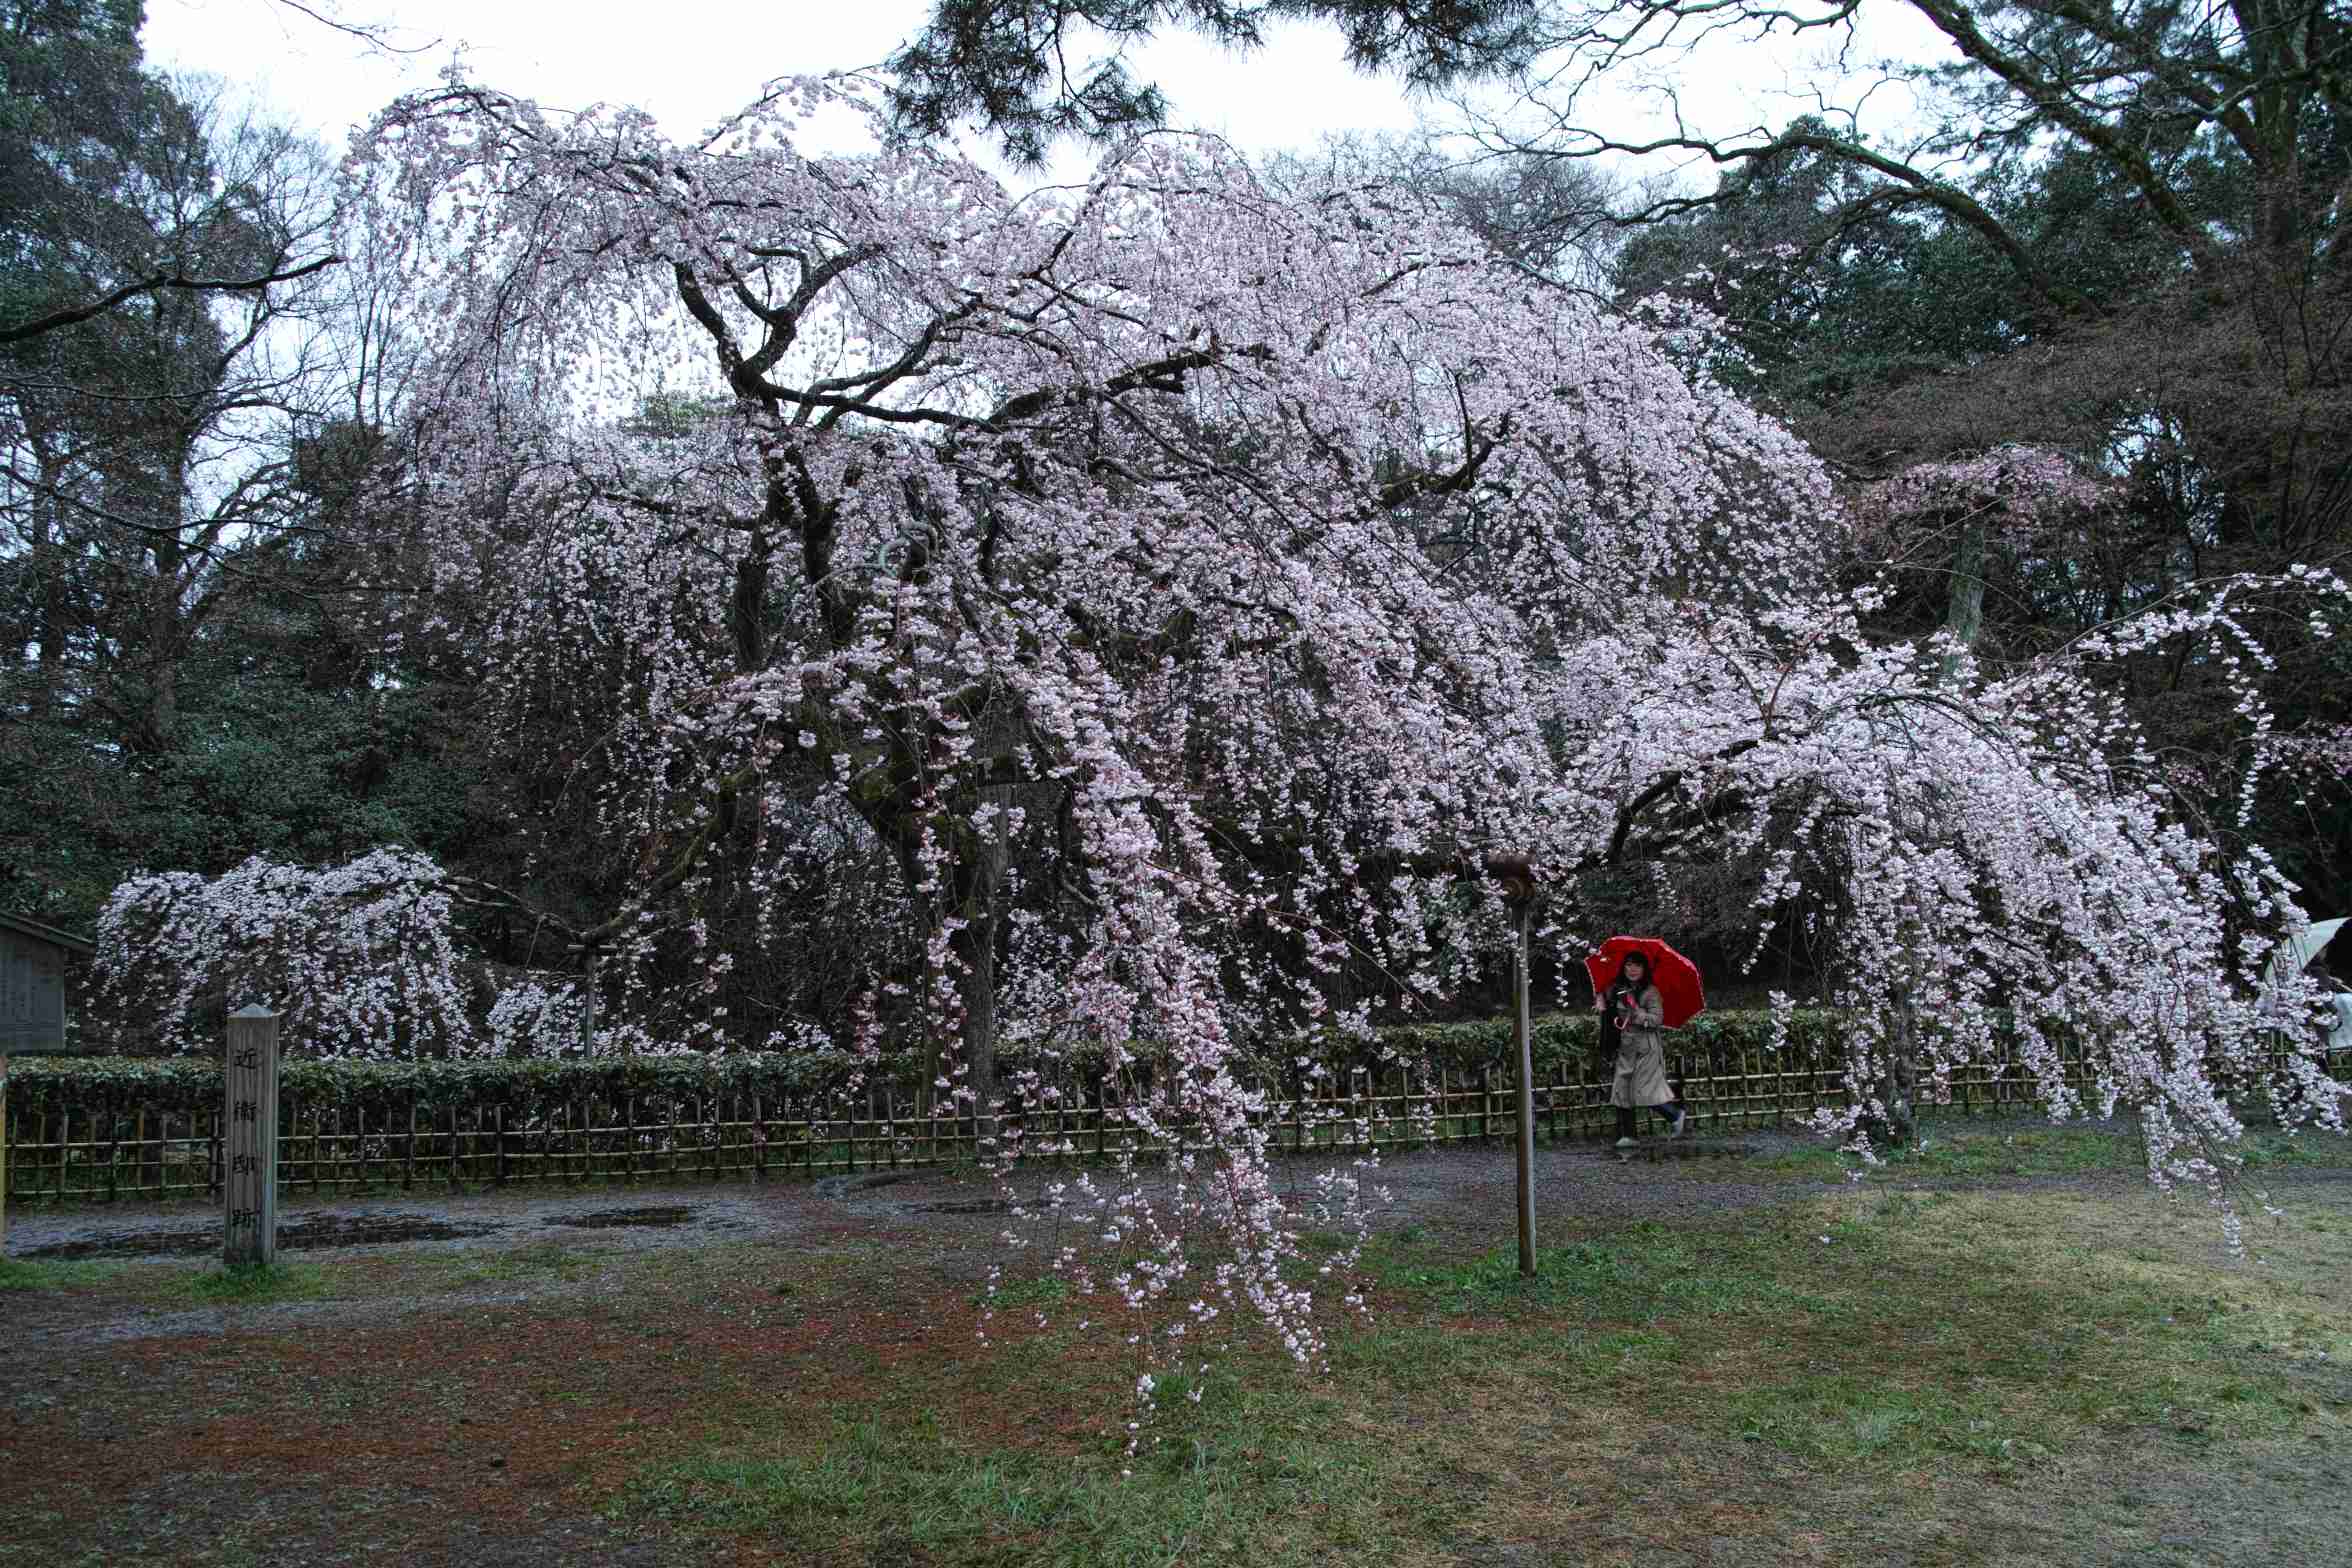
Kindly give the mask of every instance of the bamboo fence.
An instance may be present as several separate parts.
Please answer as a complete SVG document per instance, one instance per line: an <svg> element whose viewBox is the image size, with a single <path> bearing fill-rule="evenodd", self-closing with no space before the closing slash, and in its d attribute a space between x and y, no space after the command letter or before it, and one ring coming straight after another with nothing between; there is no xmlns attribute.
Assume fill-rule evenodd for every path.
<svg viewBox="0 0 2352 1568"><path fill-rule="evenodd" d="M537 1183L596 1184L785 1178L972 1161L979 1151L972 1119L922 1116L909 1098L879 1086L849 1102L799 1103L751 1094L576 1101L524 1114L493 1105L386 1111L281 1098L278 1181L284 1195L493 1188ZM221 1174L220 1113L134 1108L9 1114L7 1193L19 1203L216 1198ZM1268 1090L1266 1120L1276 1150L1299 1153L1508 1139L1513 1132L1514 1075L1496 1067L1360 1070L1305 1096ZM1752 1051L1669 1058L1700 1133L1785 1124L1844 1095L1840 1069ZM1130 1135L1116 1104L1082 1101L1023 1115L1016 1106L999 1121L1032 1151L1079 1159L1114 1153ZM1607 1080L1573 1069L1536 1089L1537 1133L1552 1141L1608 1134L1614 1125ZM1947 1115L2022 1111L2037 1104L2036 1085L2012 1064L1984 1064L1950 1081ZM2067 1079L2086 1087L2085 1065L2070 1058Z"/></svg>

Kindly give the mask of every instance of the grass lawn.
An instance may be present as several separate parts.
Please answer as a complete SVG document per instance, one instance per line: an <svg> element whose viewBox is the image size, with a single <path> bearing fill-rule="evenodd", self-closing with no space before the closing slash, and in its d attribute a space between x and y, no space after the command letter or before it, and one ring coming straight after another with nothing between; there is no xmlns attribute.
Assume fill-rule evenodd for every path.
<svg viewBox="0 0 2352 1568"><path fill-rule="evenodd" d="M2249 1222L2250 1261L2223 1257L2212 1215L2100 1176L2118 1155L2105 1135L1992 1130L1935 1141L1904 1177L1676 1223L1597 1224L1547 1212L1540 1278L1518 1279L1505 1208L1482 1239L1408 1225L1374 1250L1375 1320L1336 1333L1331 1376L1302 1376L1260 1354L1228 1355L1170 1401L1139 1461L1121 1452L1134 1366L1114 1339L1073 1327L1089 1305L1031 1283L1000 1344L976 1345L972 1286L911 1234L839 1235L820 1248L766 1245L349 1255L238 1282L190 1265L8 1265L0 1316L36 1302L45 1323L139 1311L227 1313L227 1333L140 1339L16 1380L0 1490L0 1563L353 1561L928 1564L1398 1563L2345 1564L2352 1549L2352 1182L2304 1180L2273 1194L2283 1213ZM222 1473L249 1464L280 1523L227 1552L203 1532ZM2009 1191L1934 1186L2020 1160L2093 1178ZM454 1518L477 1538L555 1542L556 1555L471 1556L431 1532ZM1738 1162L1747 1183L1779 1162Z"/></svg>
<svg viewBox="0 0 2352 1568"><path fill-rule="evenodd" d="M2132 1131L2056 1125L2031 1117L1973 1118L1929 1110L1921 1119L1921 1136L1913 1145L1887 1153L1879 1164L1859 1171L1865 1182L1904 1185L2012 1177L2086 1175L2107 1172L2144 1172L2145 1160L2138 1136ZM2352 1141L2329 1134L2253 1127L2237 1147L2243 1174L2253 1186L2279 1173L2352 1167ZM1827 1143L1813 1143L1743 1163L1749 1172L1809 1179L1833 1179L1845 1174L1852 1162Z"/></svg>
<svg viewBox="0 0 2352 1568"><path fill-rule="evenodd" d="M2352 1431L2352 1216L2342 1205L2299 1209L2258 1231L2263 1267L2218 1263L2207 1224L2142 1196L1857 1194L1701 1228L1616 1228L1545 1251L1535 1283L1517 1278L1515 1252L1465 1260L1408 1235L1375 1257L1385 1289L1377 1325L1343 1336L1330 1379L1304 1380L1260 1357L1219 1364L1129 1477L1104 1424L1127 1372L1058 1330L910 1385L870 1389L857 1410L812 1413L791 1403L716 1424L693 1453L640 1466L609 1505L622 1516L813 1560L1002 1563L1659 1561L1659 1550L1739 1561L1977 1562L2039 1542L2078 1562L2138 1530L2163 1562L2163 1521L2206 1508L2232 1465L2286 1444L2340 1457ZM2352 1534L2339 1508L2331 1558L2352 1561Z"/></svg>

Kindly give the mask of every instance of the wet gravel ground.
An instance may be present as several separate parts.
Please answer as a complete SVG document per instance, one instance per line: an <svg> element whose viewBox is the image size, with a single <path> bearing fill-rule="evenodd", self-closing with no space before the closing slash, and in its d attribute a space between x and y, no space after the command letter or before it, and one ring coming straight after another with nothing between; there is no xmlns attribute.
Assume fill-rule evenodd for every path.
<svg viewBox="0 0 2352 1568"><path fill-rule="evenodd" d="M991 1179L970 1171L918 1167L757 1184L692 1182L635 1186L516 1188L494 1193L428 1193L343 1199L280 1195L280 1254L324 1260L382 1248L458 1253L562 1245L641 1249L747 1242L785 1244L887 1230L898 1243L932 1232L957 1253L1006 1225L1004 1194ZM1536 1149L1536 1198L1540 1225L1708 1214L1794 1202L1843 1185L1841 1181L1755 1176L1747 1159L1822 1147L1809 1133L1759 1130L1672 1140L1649 1135L1629 1158L1599 1140L1554 1142ZM1383 1155L1363 1179L1388 1191L1372 1222L1376 1230L1412 1225L1445 1233L1507 1233L1515 1208L1515 1162L1508 1144L1462 1144ZM6 1255L21 1260L205 1258L223 1241L218 1206L186 1203L168 1206L10 1207ZM2145 1179L2133 1170L1972 1179L1935 1178L1938 1187L2141 1186ZM1319 1173L1355 1169L1357 1156L1279 1159L1275 1181L1305 1222ZM1027 1171L1013 1189L1017 1200L1034 1204L1048 1184L1111 1179L1102 1167L1070 1166ZM2352 1179L2352 1169L2266 1172L2266 1180L2282 1186Z"/></svg>
<svg viewBox="0 0 2352 1568"><path fill-rule="evenodd" d="M551 1248L609 1254L742 1243L814 1253L886 1241L898 1258L942 1278L977 1282L1005 1254L996 1239L1010 1224L1004 1190L977 1173L920 1168L754 1185L701 1183L335 1199L280 1198L280 1261L322 1262L376 1255L493 1254ZM1651 1139L1629 1160L1599 1141L1540 1146L1536 1166L1539 1238L1570 1235L1579 1225L1706 1214L1796 1201L1825 1189L1827 1182L1740 1180L1736 1157L1806 1146L1811 1140L1791 1134L1752 1134L1734 1138ZM421 1310L503 1305L593 1294L608 1287L601 1273L567 1279L542 1272L403 1295L172 1307L133 1305L94 1315L83 1304L35 1296L10 1303L10 1333L0 1336L0 1384L25 1357L36 1363L62 1349L180 1336L282 1331L397 1318ZM1375 1168L1358 1169L1354 1155L1336 1162L1389 1195L1373 1207L1375 1231L1413 1226L1479 1250L1509 1242L1516 1226L1515 1162L1508 1145L1453 1145L1381 1156ZM18 1210L10 1215L6 1254L12 1259L206 1263L217 1257L224 1238L216 1206L183 1204ZM1314 1226L1315 1178L1335 1165L1329 1156L1279 1161L1275 1179L1304 1226ZM1101 1167L1074 1166L1026 1173L1014 1188L1015 1200L1035 1204L1048 1183L1107 1179ZM1166 1175L1151 1173L1146 1188L1165 1186Z"/></svg>
<svg viewBox="0 0 2352 1568"><path fill-rule="evenodd" d="M1011 1223L1003 1193L991 1179L969 1172L916 1168L755 1185L702 1183L282 1201L279 1240L282 1261L327 1261L376 1255L489 1254L547 1249L606 1254L750 1243L812 1254L885 1243L900 1260L944 1281L976 1281L1005 1256L997 1239ZM1628 1159L1598 1140L1547 1144L1536 1150L1537 1238L1547 1244L1631 1220L1695 1219L1804 1201L1845 1183L1756 1174L1748 1159L1820 1146L1809 1134L1761 1131L1672 1141L1651 1137ZM609 1287L600 1273L576 1279L536 1270L527 1278L494 1279L404 1295L183 1307L131 1306L93 1316L83 1304L34 1296L7 1302L10 1333L0 1336L0 1383L25 1356L37 1359L64 1347L395 1318L423 1309L500 1305L592 1294ZM1388 1193L1371 1220L1376 1233L1409 1227L1473 1253L1509 1244L1515 1232L1515 1161L1508 1145L1460 1144L1382 1156L1362 1177ZM217 1207L187 1205L18 1210L10 1215L7 1256L23 1260L210 1261L223 1237ZM2136 1171L1935 1180L1938 1188L2129 1190L2146 1187ZM1334 1164L1329 1157L1280 1160L1275 1177L1303 1227L1315 1228L1315 1178ZM1024 1174L1014 1197L1035 1205L1047 1183L1107 1179L1102 1168L1077 1166ZM2352 1167L2268 1173L2272 1189L2352 1182Z"/></svg>
<svg viewBox="0 0 2352 1568"><path fill-rule="evenodd" d="M632 1248L701 1246L723 1241L788 1242L846 1226L929 1227L959 1234L1002 1228L1005 1203L991 1180L966 1173L918 1169L752 1186L699 1184L334 1199L280 1198L279 1252L329 1258L375 1247L463 1251L585 1242ZM1817 1183L1711 1179L1704 1169L1715 1160L1803 1146L1810 1140L1783 1133L1689 1139L1675 1145L1652 1139L1630 1160L1601 1143L1554 1144L1537 1149L1538 1206L1599 1218L1703 1212L1781 1202L1821 1189ZM10 1216L6 1255L21 1260L139 1260L207 1257L223 1243L219 1211L208 1204L17 1209ZM1482 1228L1513 1212L1516 1170L1509 1147L1459 1145L1383 1156L1365 1178L1389 1189L1375 1227ZM1287 1196L1304 1201L1331 1159L1282 1160L1276 1178ZM1047 1181L1078 1181L1086 1167L1021 1177L1015 1195L1032 1200Z"/></svg>

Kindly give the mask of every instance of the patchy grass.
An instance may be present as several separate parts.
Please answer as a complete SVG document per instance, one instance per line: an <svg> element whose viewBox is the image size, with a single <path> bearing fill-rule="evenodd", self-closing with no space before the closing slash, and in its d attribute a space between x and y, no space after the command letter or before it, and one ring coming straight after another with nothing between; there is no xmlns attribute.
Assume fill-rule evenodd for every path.
<svg viewBox="0 0 2352 1568"><path fill-rule="evenodd" d="M218 1267L191 1272L177 1272L167 1277L153 1293L162 1298L212 1304L252 1304L315 1300L338 1294L326 1266L302 1263L273 1263Z"/></svg>
<svg viewBox="0 0 2352 1568"><path fill-rule="evenodd" d="M2128 1128L2054 1125L2035 1117L1967 1118L1931 1115L1922 1120L1922 1136L1914 1145L1884 1153L1879 1164L1862 1166L1824 1142L1741 1161L1742 1171L1811 1181L1836 1180L1857 1173L1864 1182L1912 1186L2000 1178L2085 1176L2143 1171L2146 1163L2138 1134ZM2236 1147L2246 1172L2352 1167L2352 1138L2317 1132L2285 1132L2269 1127L2253 1127ZM1718 1172L1702 1169L1687 1173L1705 1180Z"/></svg>
<svg viewBox="0 0 2352 1568"><path fill-rule="evenodd" d="M976 1305L992 1305L1001 1310L1045 1306L1061 1303L1070 1297L1072 1289L1068 1281L1060 1276L1048 1274L1025 1279L1010 1280L1000 1283L992 1295L986 1291L971 1298Z"/></svg>
<svg viewBox="0 0 2352 1568"><path fill-rule="evenodd" d="M570 1283L602 1272L613 1256L613 1249L581 1249L554 1242L522 1247L457 1251L417 1259L413 1264L419 1283L442 1289L459 1290L490 1284L541 1283Z"/></svg>
<svg viewBox="0 0 2352 1568"><path fill-rule="evenodd" d="M245 1540L256 1563L441 1561L463 1568L518 1561L958 1565L1791 1563L1950 1568L1998 1562L2296 1565L2352 1561L2341 1457L2352 1448L2352 1183L2306 1182L2246 1228L2251 1260L2228 1259L2203 1207L2107 1180L2014 1191L1855 1186L1677 1224L1549 1217L1536 1280L1518 1278L1506 1203L1474 1247L1454 1222L1388 1232L1367 1254L1375 1316L1335 1329L1329 1377L1303 1376L1275 1355L1234 1351L1167 1383L1129 1458L1136 1364L1117 1337L1074 1327L1095 1308L1051 1276L1011 1279L990 1347L977 1346L976 1258L951 1239L902 1227L645 1250L568 1246L356 1256L234 1299L325 1299L297 1323L236 1314L229 1333L55 1340L9 1365L11 1465L0 1468L0 1563L182 1561L188 1540ZM38 1301L42 1323L145 1307L223 1275L147 1266Z"/></svg>
<svg viewBox="0 0 2352 1568"><path fill-rule="evenodd" d="M2246 1170L2250 1172L2279 1169L2337 1169L2352 1167L2352 1137L2314 1131L2282 1131L2272 1128L2250 1129L2240 1148Z"/></svg>
<svg viewBox="0 0 2352 1568"><path fill-rule="evenodd" d="M1612 1232L1606 1237L1538 1250L1535 1278L1520 1275L1516 1248L1499 1249L1469 1262L1447 1262L1410 1243L1384 1245L1371 1254L1374 1276L1383 1283L1417 1292L1431 1309L1447 1314L1650 1321L1664 1315L1716 1311L1738 1304L1780 1299L1776 1283L1754 1272L1736 1242L1726 1249L1721 1238L1644 1222Z"/></svg>
<svg viewBox="0 0 2352 1568"><path fill-rule="evenodd" d="M30 1260L0 1258L0 1291L58 1291L91 1285L110 1279L122 1270L123 1265L116 1262L90 1260L72 1261Z"/></svg>
<svg viewBox="0 0 2352 1568"><path fill-rule="evenodd" d="M1062 1443L1008 1446L984 1426L926 1404L886 1419L837 1419L814 1432L788 1421L737 1433L692 1458L657 1467L628 1484L614 1506L618 1515L755 1540L810 1543L812 1559L862 1562L900 1554L917 1561L1029 1563L1112 1568L1198 1561L1325 1562L1388 1552L1395 1538L1375 1489L1383 1468L1375 1446L1339 1432L1339 1409L1327 1390L1289 1376L1248 1388L1231 1368L1207 1378L1199 1407L1190 1406L1182 1428L1130 1461L1110 1443L1073 1453ZM1080 1384L1093 1399L1117 1400L1117 1389L1092 1376Z"/></svg>
<svg viewBox="0 0 2352 1568"><path fill-rule="evenodd" d="M1578 1561L1636 1561L1679 1534L1735 1540L1746 1560L1885 1560L1868 1543L1913 1521L1957 1530L1953 1557L1922 1548L1916 1561L1977 1561L2013 1526L1983 1519L1971 1497L1989 1483L2013 1488L2034 1532L2081 1535L2083 1551L2164 1511L2071 1516L2074 1484L2114 1488L2149 1459L2213 1467L2217 1456L2306 1439L2334 1447L2352 1435L2352 1221L2342 1200L2255 1224L2260 1266L2219 1257L2212 1222L2148 1196L1863 1191L1692 1228L1634 1224L1542 1252L1536 1280L1520 1279L1512 1250L1463 1259L1419 1234L1374 1248L1379 1319L1339 1336L1328 1381L1244 1353L1217 1362L1194 1402L1166 1390L1139 1461L1123 1456L1121 1397L1131 1371L1053 1330L812 1424L798 1405L716 1427L689 1453L643 1465L612 1495L612 1517L810 1562L1051 1563L1457 1562L1506 1546Z"/></svg>
<svg viewBox="0 0 2352 1568"><path fill-rule="evenodd" d="M1829 1144L1804 1147L1744 1162L1748 1169L1812 1180L1836 1179L1857 1168L1866 1181L1914 1183L2028 1176L2072 1176L2143 1168L2145 1164L2137 1134L2097 1128L2064 1127L2004 1117L1994 1122L1927 1121L1916 1144L1885 1153L1877 1165L1860 1166Z"/></svg>
<svg viewBox="0 0 2352 1568"><path fill-rule="evenodd" d="M1455 1269L1388 1265L1387 1278L1421 1288L1438 1311L1491 1313L1491 1334L1576 1384L1579 1398L1607 1394L1584 1380L1632 1359L1669 1369L1643 1406L1725 1435L1824 1462L1911 1465L1976 1460L1991 1472L2090 1435L2169 1427L2184 1435L2272 1436L2313 1411L2287 1370L2340 1379L2352 1352L2352 1246L2340 1210L2298 1211L2250 1227L2261 1264L2222 1259L2210 1218L2147 1195L1862 1192L1841 1195L1735 1230L1640 1226L1543 1256L1544 1277L1523 1283L1507 1254Z"/></svg>

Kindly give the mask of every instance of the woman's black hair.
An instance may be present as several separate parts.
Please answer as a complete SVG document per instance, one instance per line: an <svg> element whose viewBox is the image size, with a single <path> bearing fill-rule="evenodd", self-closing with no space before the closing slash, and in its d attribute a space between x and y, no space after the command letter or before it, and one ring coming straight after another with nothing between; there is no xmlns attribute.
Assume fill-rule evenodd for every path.
<svg viewBox="0 0 2352 1568"><path fill-rule="evenodd" d="M1654 983L1654 966L1646 953L1635 950L1621 956L1617 972L1609 987L1609 995L1613 998L1621 997L1630 1002L1638 1002L1641 988ZM1600 1042L1604 1052L1615 1051L1622 1038L1622 1029L1616 1011L1612 1008L1603 1012L1599 1025ZM1625 970L1625 962L1638 958L1643 964L1644 972L1638 984L1628 979Z"/></svg>

